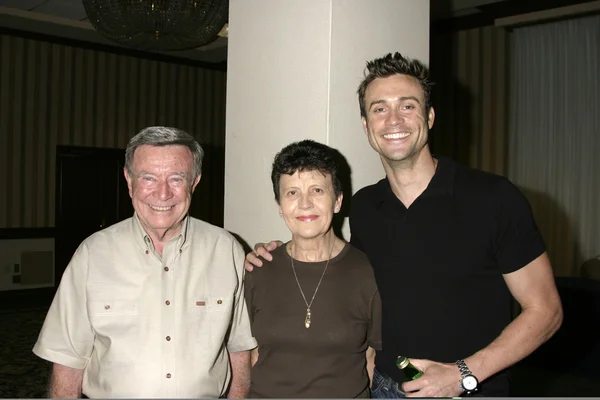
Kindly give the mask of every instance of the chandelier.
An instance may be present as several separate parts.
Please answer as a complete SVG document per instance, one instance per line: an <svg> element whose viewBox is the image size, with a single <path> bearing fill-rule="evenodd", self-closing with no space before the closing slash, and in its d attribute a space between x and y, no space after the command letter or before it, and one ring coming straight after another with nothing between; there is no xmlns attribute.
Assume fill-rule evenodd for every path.
<svg viewBox="0 0 600 400"><path fill-rule="evenodd" d="M228 20L228 6L229 0L83 0L83 4L90 22L98 32L109 39L122 45L144 50L182 50L200 47L214 41Z"/></svg>

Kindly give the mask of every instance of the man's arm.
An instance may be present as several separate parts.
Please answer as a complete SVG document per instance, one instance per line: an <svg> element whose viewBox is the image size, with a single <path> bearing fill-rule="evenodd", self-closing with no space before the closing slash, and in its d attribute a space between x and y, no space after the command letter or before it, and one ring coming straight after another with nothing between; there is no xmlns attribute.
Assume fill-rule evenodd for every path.
<svg viewBox="0 0 600 400"><path fill-rule="evenodd" d="M257 243L254 247L254 251L247 254L245 259L244 268L249 272L253 271L254 266L262 268L263 264L259 257L260 256L269 261L273 261L270 252L283 245L283 241L275 240L268 243Z"/></svg>
<svg viewBox="0 0 600 400"><path fill-rule="evenodd" d="M79 398L81 394L83 373L94 347L94 332L87 311L87 299L86 284L88 273L88 265L89 255L88 246L85 240L75 252L63 274L57 291L45 319L43 326L33 349L34 354L52 363L52 372L49 383L48 396L54 398Z"/></svg>
<svg viewBox="0 0 600 400"><path fill-rule="evenodd" d="M259 355L259 350L257 346L255 349L251 350L251 366L253 367L256 363L258 361Z"/></svg>
<svg viewBox="0 0 600 400"><path fill-rule="evenodd" d="M372 387L374 372L375 363L376 351L374 348L370 347L369 346L366 352L366 367L369 378L369 387Z"/></svg>
<svg viewBox="0 0 600 400"><path fill-rule="evenodd" d="M48 396L51 398L80 398L82 393L83 369L76 369L61 365L61 364L54 363L49 385Z"/></svg>
<svg viewBox="0 0 600 400"><path fill-rule="evenodd" d="M546 341L559 329L563 318L562 307L547 254L546 252L524 267L514 272L502 275L512 295L522 308L521 314L509 324L495 340L484 348L465 359L467 366L480 382L516 363L526 357ZM460 374L456 365L440 363L427 360L418 360L412 359L412 363L424 372L424 376L414 381L404 383L403 387L409 397L452 397L462 394L459 388Z"/></svg>
<svg viewBox="0 0 600 400"><path fill-rule="evenodd" d="M232 371L232 376L230 389L226 398L247 398L250 385L250 371L251 367L250 360L250 351L241 351L237 352L230 352L230 359Z"/></svg>
<svg viewBox="0 0 600 400"><path fill-rule="evenodd" d="M521 306L522 312L515 320L511 322L498 338L488 346L467 359L467 364L475 375L480 374L485 379L525 358L551 337L560 328L563 318L562 307L547 253L545 252L525 267L514 272L504 275L504 279L512 295Z"/></svg>
<svg viewBox="0 0 600 400"><path fill-rule="evenodd" d="M249 315L245 299L246 292L245 283L245 270L241 267L244 261L244 252L241 246L236 241L233 245L234 261L238 275L238 289L235 294L235 303L231 326L227 341L227 347L229 352L232 371L232 376L230 388L227 397L230 398L246 398L250 385L250 350L257 346L256 340L252 336Z"/></svg>

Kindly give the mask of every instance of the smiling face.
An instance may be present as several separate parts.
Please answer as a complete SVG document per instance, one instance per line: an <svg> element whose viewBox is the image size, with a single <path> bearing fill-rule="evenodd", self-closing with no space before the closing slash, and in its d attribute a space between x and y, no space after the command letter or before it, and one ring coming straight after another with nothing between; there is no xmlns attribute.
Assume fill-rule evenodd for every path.
<svg viewBox="0 0 600 400"><path fill-rule="evenodd" d="M416 78L406 75L397 74L384 78L377 78L368 85L365 94L366 117L362 119L365 132L373 149L379 153L383 163L393 166L400 164L413 164L427 144L428 140L428 131L433 125L435 115L432 107L427 112L423 90Z"/></svg>
<svg viewBox="0 0 600 400"><path fill-rule="evenodd" d="M342 202L342 194L336 197L332 182L331 175L322 173L318 171L296 171L293 175L283 174L280 178L280 199L279 208L283 218L294 238L313 239L321 237L329 231L334 213L339 212Z"/></svg>
<svg viewBox="0 0 600 400"><path fill-rule="evenodd" d="M192 194L200 179L200 175L194 179L192 152L187 147L179 145L160 146L142 145L136 149L133 157L132 176L125 170L125 175L134 209L147 233L155 240L163 241L178 234L190 206Z"/></svg>

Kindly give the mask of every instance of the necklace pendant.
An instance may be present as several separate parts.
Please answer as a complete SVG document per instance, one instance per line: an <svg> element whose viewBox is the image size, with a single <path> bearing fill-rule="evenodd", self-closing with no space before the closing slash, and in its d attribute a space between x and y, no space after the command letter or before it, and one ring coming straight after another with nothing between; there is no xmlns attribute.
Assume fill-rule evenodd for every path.
<svg viewBox="0 0 600 400"><path fill-rule="evenodd" d="M311 324L311 313L310 308L307 308L307 311L305 319L305 328L309 328Z"/></svg>

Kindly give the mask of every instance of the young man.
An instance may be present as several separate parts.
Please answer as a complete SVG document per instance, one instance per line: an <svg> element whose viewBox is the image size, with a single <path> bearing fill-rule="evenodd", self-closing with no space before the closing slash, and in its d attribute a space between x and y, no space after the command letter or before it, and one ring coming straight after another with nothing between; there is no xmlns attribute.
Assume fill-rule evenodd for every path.
<svg viewBox="0 0 600 400"><path fill-rule="evenodd" d="M505 178L461 166L447 158L432 156L428 143L429 130L434 125L435 113L429 101L430 88L427 67L396 52L368 62L366 76L357 90L364 130L373 149L378 152L387 178L357 192L353 198L350 218L351 242L368 255L374 269L383 305L382 339L384 349L377 354L373 397L402 397L405 391L408 397L452 397L477 391L484 396L509 396L506 369L528 355L554 334L562 322L562 309L548 257L527 201L517 188ZM402 372L394 365L397 356L409 356L413 364L424 372L422 378L403 383ZM246 269L262 265L258 255L270 260L269 252L277 243L257 244L255 252L247 255ZM511 322L510 295L521 305L522 313Z"/></svg>

